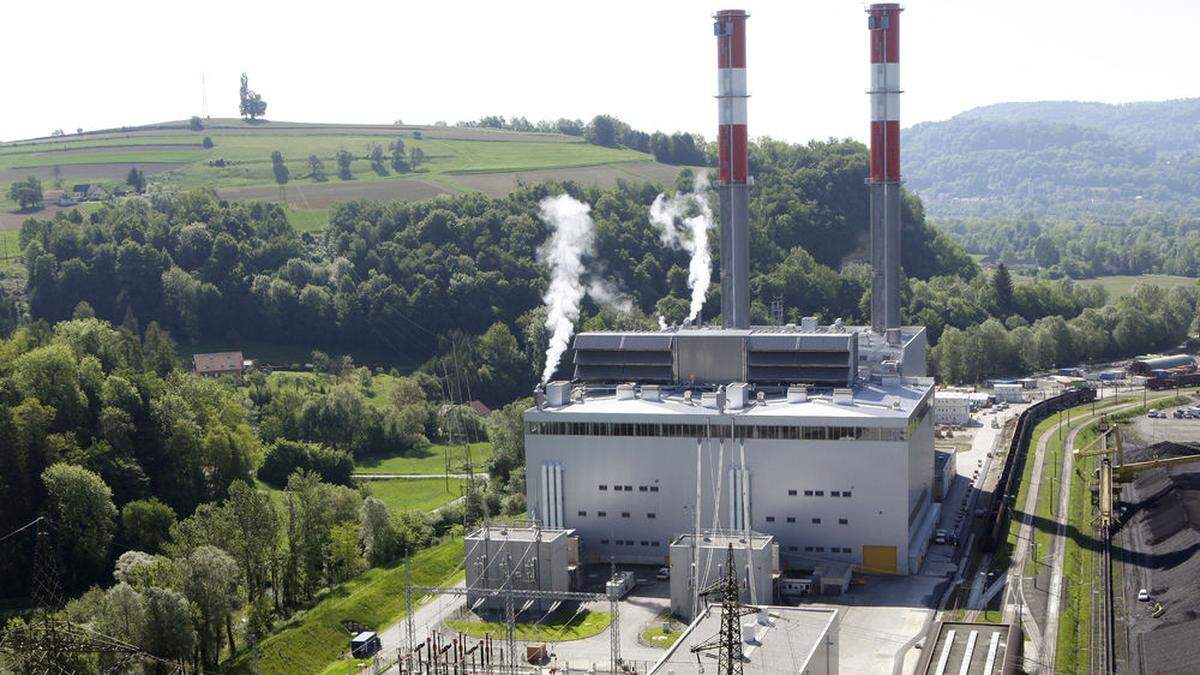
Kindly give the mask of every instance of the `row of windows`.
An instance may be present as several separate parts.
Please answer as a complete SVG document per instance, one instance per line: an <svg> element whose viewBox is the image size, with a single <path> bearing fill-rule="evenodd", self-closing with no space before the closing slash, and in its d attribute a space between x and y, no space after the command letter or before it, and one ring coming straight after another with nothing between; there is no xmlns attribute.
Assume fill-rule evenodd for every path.
<svg viewBox="0 0 1200 675"><path fill-rule="evenodd" d="M611 542L615 545L620 546L629 546L638 545L638 543L633 540L628 540L618 539ZM640 545L644 547L660 547L660 541L653 541L641 540ZM600 542L603 545L608 545L611 541L607 539L601 539Z"/></svg>
<svg viewBox="0 0 1200 675"><path fill-rule="evenodd" d="M804 552L811 553L824 553L826 549L821 546L804 546ZM853 552L850 547L830 547L830 553L843 553L848 554ZM799 552L799 546L789 546L788 548L789 552Z"/></svg>
<svg viewBox="0 0 1200 675"><path fill-rule="evenodd" d="M848 490L841 491L837 490L832 490L828 493L830 497L839 497L848 498L852 497L852 492ZM807 497L813 497L811 496L822 497L826 496L824 490L810 490L803 490L803 495ZM788 496L798 496L798 490L794 489L787 490Z"/></svg>
<svg viewBox="0 0 1200 675"><path fill-rule="evenodd" d="M734 426L722 425L614 423L604 422L526 422L526 433L530 435L619 436L690 438L738 438L772 440L857 440L895 442L907 440L909 432L904 429L890 428L843 426L810 426L746 425ZM910 425L910 430L916 426Z"/></svg>
<svg viewBox="0 0 1200 675"><path fill-rule="evenodd" d="M772 523L776 522L776 516L766 516L764 520L768 523ZM848 518L838 518L838 525L848 525ZM822 519L818 517L811 518L811 524L822 524ZM786 517L786 523L795 523L797 522L795 517Z"/></svg>
<svg viewBox="0 0 1200 675"><path fill-rule="evenodd" d="M638 485L638 492L659 492L659 486L655 485ZM633 491L633 485L622 485L612 484L612 491ZM599 491L607 491L610 487L606 484L599 484L598 487Z"/></svg>
<svg viewBox="0 0 1200 675"><path fill-rule="evenodd" d="M603 518L607 517L607 511L596 511L596 517ZM581 510L577 512L578 517L587 517L588 512L584 510ZM656 519L656 513L650 512L645 514L647 519ZM621 518L631 518L631 513L629 512L621 512Z"/></svg>

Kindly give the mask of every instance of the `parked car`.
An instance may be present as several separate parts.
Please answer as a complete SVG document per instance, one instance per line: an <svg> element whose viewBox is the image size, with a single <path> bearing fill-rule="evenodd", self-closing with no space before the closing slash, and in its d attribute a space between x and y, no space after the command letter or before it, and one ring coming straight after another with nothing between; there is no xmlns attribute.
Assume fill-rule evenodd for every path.
<svg viewBox="0 0 1200 675"><path fill-rule="evenodd" d="M1150 595L1147 589L1143 588L1138 591L1138 600L1144 602L1150 600Z"/></svg>
<svg viewBox="0 0 1200 675"><path fill-rule="evenodd" d="M669 580L670 576L670 571L669 567L662 567L657 571L656 575L656 579L660 581L664 581Z"/></svg>

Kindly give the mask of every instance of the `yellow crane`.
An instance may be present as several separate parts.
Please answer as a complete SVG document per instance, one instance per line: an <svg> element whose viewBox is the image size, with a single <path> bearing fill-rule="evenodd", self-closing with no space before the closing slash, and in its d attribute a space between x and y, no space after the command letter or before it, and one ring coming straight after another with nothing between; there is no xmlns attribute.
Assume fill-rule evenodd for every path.
<svg viewBox="0 0 1200 675"><path fill-rule="evenodd" d="M1077 460L1088 457L1117 453L1121 463L1124 463L1123 445L1121 435L1118 431L1119 425L1110 421L1106 414L1100 418L1097 427L1098 435L1092 442L1082 448L1078 448L1073 451L1073 458ZM1108 446L1107 440L1111 435L1115 440L1111 450ZM1098 444L1100 445L1099 449L1091 449Z"/></svg>

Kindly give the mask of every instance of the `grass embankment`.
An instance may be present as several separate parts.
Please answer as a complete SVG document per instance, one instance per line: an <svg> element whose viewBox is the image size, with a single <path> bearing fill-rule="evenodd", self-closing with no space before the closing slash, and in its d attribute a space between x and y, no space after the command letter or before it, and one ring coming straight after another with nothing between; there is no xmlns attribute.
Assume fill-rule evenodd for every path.
<svg viewBox="0 0 1200 675"><path fill-rule="evenodd" d="M1014 516L1024 508L1033 469L1035 452L1041 439L1048 433L1052 432L1058 423L1067 419L1068 411L1062 411L1044 419L1036 425L1032 431L1028 449L1023 460L1021 476L1012 506L1012 514L1009 519L1007 536L1004 544L998 547L992 558L990 570L1000 573L1008 569L1011 562L1011 555L1017 543L1020 529L1020 519ZM1096 401L1095 410L1099 411L1117 404L1131 401L1133 397L1126 397ZM1092 411L1092 403L1069 409L1071 419L1081 418ZM1047 490L1039 490L1039 497ZM1043 469L1048 468L1049 464L1044 464Z"/></svg>
<svg viewBox="0 0 1200 675"><path fill-rule="evenodd" d="M466 451L463 446L432 445L407 455L388 457L366 457L356 463L356 473L434 474L445 473L447 452L449 456L450 473L465 473ZM492 455L493 447L487 442L469 443L472 464L476 473L481 472Z"/></svg>
<svg viewBox="0 0 1200 675"><path fill-rule="evenodd" d="M597 635L611 624L611 614L607 612L584 610L577 613L564 610L558 610L540 622L517 622L515 629L516 640L537 641L541 640L558 642L582 639ZM447 627L472 637L481 638L490 634L495 637L504 637L507 633L507 623L498 622L463 620L446 620Z"/></svg>
<svg viewBox="0 0 1200 675"><path fill-rule="evenodd" d="M390 568L374 568L353 579L335 587L313 608L297 614L291 623L259 644L259 672L265 674L319 673L339 659L348 649L349 636L340 621L351 621L381 630L403 619L405 606L405 567L403 563ZM418 585L441 585L452 582L461 572L459 568L463 553L463 539L453 539L414 555L411 562L412 581ZM252 672L253 659L248 649L226 663L226 672L248 674Z"/></svg>
<svg viewBox="0 0 1200 675"><path fill-rule="evenodd" d="M430 511L459 498L463 493L464 479L452 478L448 480L441 478L427 479L393 479L362 481L361 483L370 494L384 502L393 514L408 510Z"/></svg>

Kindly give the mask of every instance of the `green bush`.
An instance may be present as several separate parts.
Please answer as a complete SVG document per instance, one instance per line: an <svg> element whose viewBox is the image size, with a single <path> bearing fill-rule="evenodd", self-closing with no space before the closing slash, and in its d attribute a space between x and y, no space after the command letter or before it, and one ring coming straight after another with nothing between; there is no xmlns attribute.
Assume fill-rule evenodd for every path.
<svg viewBox="0 0 1200 675"><path fill-rule="evenodd" d="M288 477L297 470L309 470L317 473L323 482L344 485L351 485L351 479L354 469L353 459L348 453L315 443L281 439L276 441L268 448L263 462L258 471L258 478L269 485L282 488L287 484Z"/></svg>

